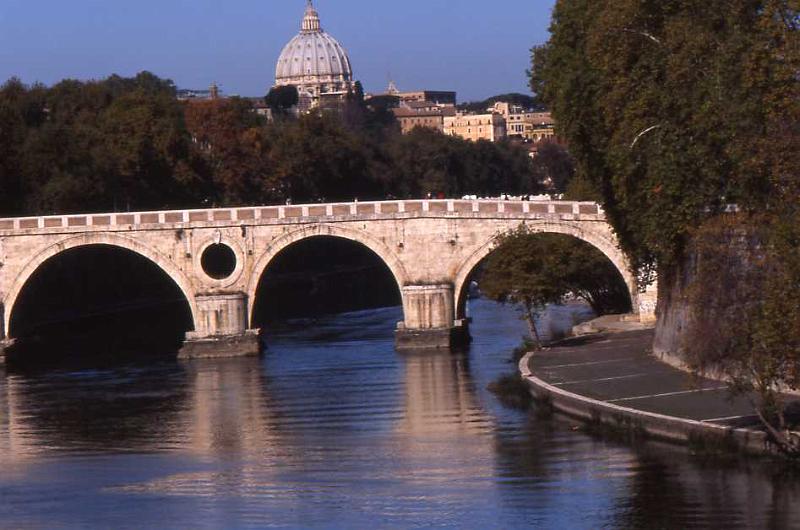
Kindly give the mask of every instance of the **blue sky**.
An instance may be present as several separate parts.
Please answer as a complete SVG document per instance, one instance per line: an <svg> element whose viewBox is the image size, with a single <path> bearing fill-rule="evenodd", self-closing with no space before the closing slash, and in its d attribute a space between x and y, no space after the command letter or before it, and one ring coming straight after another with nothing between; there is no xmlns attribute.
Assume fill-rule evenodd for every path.
<svg viewBox="0 0 800 530"><path fill-rule="evenodd" d="M306 0L0 0L0 81L16 76L29 83L38 81L50 84L64 78L101 78L113 73L128 76L144 69L174 80L180 88L205 88L215 80L227 94L262 95L274 80L274 65L284 44L298 31ZM460 101L479 99L508 91L527 92L525 71L528 66L530 46L545 42L553 0L377 0L315 0L325 30L338 39L350 53L356 78L361 80L367 91L382 91L391 75L400 89L458 90Z"/></svg>

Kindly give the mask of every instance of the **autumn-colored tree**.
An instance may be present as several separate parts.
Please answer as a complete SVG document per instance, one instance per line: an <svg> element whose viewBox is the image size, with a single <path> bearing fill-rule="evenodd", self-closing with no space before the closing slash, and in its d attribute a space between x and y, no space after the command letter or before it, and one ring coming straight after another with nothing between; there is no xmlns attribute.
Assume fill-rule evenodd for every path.
<svg viewBox="0 0 800 530"><path fill-rule="evenodd" d="M81 82L67 79L51 87L28 87L13 79L0 89L0 215L239 205L294 201L374 199L445 194L450 197L466 194L492 195L538 191L526 150L509 143L468 142L433 131L419 131L407 136L400 135L391 111L365 105L354 92L344 106L267 124L248 99L236 98L181 102L176 99L174 84L146 72L131 78L113 76L101 81Z"/></svg>
<svg viewBox="0 0 800 530"><path fill-rule="evenodd" d="M270 161L271 140L264 126L264 120L254 112L250 101L239 98L187 102L184 109L187 126L190 132L194 148L201 163L201 171L205 176L204 200L208 203L224 205L267 204L280 198L280 184L275 178Z"/></svg>

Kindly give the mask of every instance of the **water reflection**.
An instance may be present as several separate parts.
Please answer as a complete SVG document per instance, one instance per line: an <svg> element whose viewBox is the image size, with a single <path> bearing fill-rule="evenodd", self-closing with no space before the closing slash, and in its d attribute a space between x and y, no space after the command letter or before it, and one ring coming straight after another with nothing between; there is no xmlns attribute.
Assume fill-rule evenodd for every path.
<svg viewBox="0 0 800 530"><path fill-rule="evenodd" d="M619 496L613 510L615 525L622 527L638 527L655 524L662 527L703 527L720 526L756 528L799 528L800 522L797 501L800 497L800 484L795 477L782 476L782 468L785 464L778 461L738 460L723 461L690 455L678 448L657 443L649 443L638 448L636 464L629 476L627 494Z"/></svg>
<svg viewBox="0 0 800 530"><path fill-rule="evenodd" d="M267 382L262 370L262 359L250 357L241 359L211 360L187 363L185 367L189 389L189 405L184 412L185 416L179 423L186 426L186 444L193 453L205 456L234 456L260 453L280 445L281 441L275 422L268 392Z"/></svg>
<svg viewBox="0 0 800 530"><path fill-rule="evenodd" d="M469 356L464 352L412 352L403 353L401 360L404 368L404 394L403 419L398 426L399 432L421 436L439 434L461 437L470 434L490 432L493 426L491 418L479 405L476 399L475 385L469 371Z"/></svg>
<svg viewBox="0 0 800 530"><path fill-rule="evenodd" d="M399 311L392 309L322 319L271 332L269 349L263 358L186 363L162 362L97 369L60 369L37 374L0 374L0 527L184 528L331 528L435 526L470 528L557 527L791 527L800 521L797 479L776 477L768 462L706 462L680 448L652 443L636 446L583 434L571 420L503 409L485 388L489 380L514 368L506 359L525 327L509 308L472 300L474 344L465 353L396 354L391 333Z"/></svg>

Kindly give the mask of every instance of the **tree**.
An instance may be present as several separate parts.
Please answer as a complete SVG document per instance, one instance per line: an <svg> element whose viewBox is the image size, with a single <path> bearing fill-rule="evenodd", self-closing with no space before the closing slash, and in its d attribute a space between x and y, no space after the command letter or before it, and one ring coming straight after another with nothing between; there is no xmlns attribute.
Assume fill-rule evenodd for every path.
<svg viewBox="0 0 800 530"><path fill-rule="evenodd" d="M692 243L692 251L695 258L694 277L689 293L692 307L686 341L692 345L685 357L690 366L698 372L714 371L726 378L733 393L748 398L761 421L781 450L795 457L800 457L800 436L792 432L798 426L798 418L787 418L784 392L798 388L800 381L800 310L796 300L786 296L800 281L800 244L800 218L796 217L782 227L769 226L774 220L760 214L755 216L725 215L705 224L696 233Z"/></svg>
<svg viewBox="0 0 800 530"><path fill-rule="evenodd" d="M356 81L352 90L348 91L348 99L360 105L363 105L365 98L365 94L362 83L360 81Z"/></svg>
<svg viewBox="0 0 800 530"><path fill-rule="evenodd" d="M273 87L264 98L265 103L271 110L274 116L284 116L288 115L289 110L298 105L299 101L299 96L297 88L292 85L281 86Z"/></svg>
<svg viewBox="0 0 800 530"><path fill-rule="evenodd" d="M796 0L682 0L674 2L559 0L554 8L550 42L532 51L531 87L551 109L576 161L576 180L600 193L604 209L637 272L646 273L658 268L661 316L677 308L690 316L689 326L667 331L684 339L674 347L697 367L727 374L734 392L755 391L760 397L754 406L778 445L793 453L799 444L787 438L778 389L797 388L798 315L787 301L800 299L798 212L800 201L800 125L800 2ZM733 204L738 212L729 219L725 213ZM670 319L659 319L659 326L670 326Z"/></svg>
<svg viewBox="0 0 800 530"><path fill-rule="evenodd" d="M270 161L276 182L280 183L283 196L295 202L340 201L349 201L355 198L377 198L381 196L379 185L370 172L369 160L371 155L368 146L358 134L345 129L339 117L332 113L301 115L297 121L273 126L268 133L272 139Z"/></svg>
<svg viewBox="0 0 800 530"><path fill-rule="evenodd" d="M39 86L27 87L13 80L0 90L0 132L3 155L0 159L0 207L7 213L60 213L134 208L145 209L187 204L196 201L194 193L196 176L189 163L190 139L184 125L182 108L175 98L174 84L144 71L132 79L114 76L102 81L85 82L65 80L49 88Z"/></svg>
<svg viewBox="0 0 800 530"><path fill-rule="evenodd" d="M533 51L531 85L549 106L577 162L578 173L594 182L602 192L605 210L636 266L669 268L680 261L690 230L721 211L731 202L755 209L766 202L772 189L763 166L751 162L753 147L766 134L773 94L797 85L796 68L786 63L788 41L796 41L796 29L776 21L792 19L791 10L796 1L685 0L671 3L664 2L560 0L554 10L550 43Z"/></svg>
<svg viewBox="0 0 800 530"><path fill-rule="evenodd" d="M497 102L503 102L522 107L526 109L539 108L536 98L529 95L517 93L508 93L506 94L496 95L481 101L463 103L458 105L458 109L473 112L484 112L491 107Z"/></svg>
<svg viewBox="0 0 800 530"><path fill-rule="evenodd" d="M538 143L538 152L533 161L533 170L537 181L553 192L559 194L565 193L575 173L575 167L574 160L565 146L555 141L546 140Z"/></svg>
<svg viewBox="0 0 800 530"><path fill-rule="evenodd" d="M570 236L548 233L537 233L523 224L513 231L498 235L495 239L496 247L487 260L485 270L479 281L481 291L490 298L500 302L511 302L519 305L531 336L537 347L541 347L541 339L535 320L539 312L549 304L561 304L569 294L587 301L598 314L614 311L630 311L630 300L625 284L611 262L598 250Z"/></svg>
<svg viewBox="0 0 800 530"><path fill-rule="evenodd" d="M35 107L29 91L18 79L12 79L0 87L0 211L8 215L21 212L20 197L25 193L25 183L21 176L21 158L24 152L24 144L26 139L28 126L42 120L41 112L35 112Z"/></svg>
<svg viewBox="0 0 800 530"><path fill-rule="evenodd" d="M399 96L389 95L376 95L378 96L373 96L365 100L365 104L374 111L389 111L392 109L399 107L400 101Z"/></svg>
<svg viewBox="0 0 800 530"><path fill-rule="evenodd" d="M265 204L279 199L279 184L275 177L270 159L272 141L262 117L254 113L251 102L239 97L206 101L188 101L184 110L187 126L192 136L195 153L202 179L204 199L216 204L228 205Z"/></svg>
<svg viewBox="0 0 800 530"><path fill-rule="evenodd" d="M449 197L475 194L483 196L497 196L503 193L519 194L537 192L541 189L535 181L529 156L523 148L511 142L494 143L486 141L471 142L458 137L448 136L431 129L418 127L405 135L398 134L390 138L386 146L388 163L386 184L395 196L414 197L443 194Z"/></svg>

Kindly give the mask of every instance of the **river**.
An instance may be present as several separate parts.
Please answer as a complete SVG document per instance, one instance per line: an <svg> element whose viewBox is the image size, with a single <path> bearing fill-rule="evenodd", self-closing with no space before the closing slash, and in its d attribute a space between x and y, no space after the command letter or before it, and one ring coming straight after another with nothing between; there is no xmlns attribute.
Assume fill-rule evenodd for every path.
<svg viewBox="0 0 800 530"><path fill-rule="evenodd" d="M473 344L466 353L400 354L394 351L392 332L401 315L398 307L316 319L273 332L263 358L180 363L166 359L108 364L92 368L63 367L24 373L0 373L0 528L204 529L209 528L600 528L800 527L799 481L768 463L708 460L682 448L656 443L635 445L588 435L567 418L503 408L485 387L499 375L516 369L507 358L525 330L512 308L474 299L471 303ZM551 314L555 322L570 320L573 308Z"/></svg>

